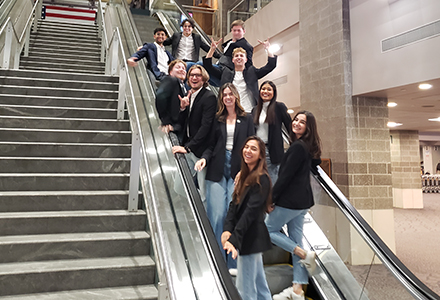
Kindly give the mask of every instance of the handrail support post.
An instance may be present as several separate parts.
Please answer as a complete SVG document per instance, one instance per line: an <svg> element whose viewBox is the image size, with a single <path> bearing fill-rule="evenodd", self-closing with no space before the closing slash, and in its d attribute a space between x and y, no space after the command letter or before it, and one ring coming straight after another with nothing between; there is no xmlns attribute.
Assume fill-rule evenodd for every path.
<svg viewBox="0 0 440 300"><path fill-rule="evenodd" d="M12 23L9 19L8 22L5 32L6 32L5 39L5 44L3 54L2 64L2 68L9 69L10 65L12 47L13 35L13 27Z"/></svg>

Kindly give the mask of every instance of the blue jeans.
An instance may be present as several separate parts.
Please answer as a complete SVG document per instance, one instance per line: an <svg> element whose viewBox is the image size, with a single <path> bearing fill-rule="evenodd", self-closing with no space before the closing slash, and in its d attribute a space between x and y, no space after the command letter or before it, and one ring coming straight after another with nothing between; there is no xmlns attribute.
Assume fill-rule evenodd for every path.
<svg viewBox="0 0 440 300"><path fill-rule="evenodd" d="M272 182L272 186L275 185L276 181L277 181L280 164L272 164L270 159L269 150L266 144L266 158L268 173L270 177Z"/></svg>
<svg viewBox="0 0 440 300"><path fill-rule="evenodd" d="M234 180L231 176L231 167L230 163L231 159L231 151L226 150L225 163L222 179L218 182L206 180L206 205L207 215L210 222L218 243L226 261L226 255L221 242L221 237L225 220L229 205L232 200L232 196L234 188ZM229 255L227 260L228 268L236 268L236 260L233 260L231 255Z"/></svg>
<svg viewBox="0 0 440 300"><path fill-rule="evenodd" d="M269 289L264 271L262 253L255 253L257 254L241 255L238 256L237 271L236 285L239 292L241 296L242 300L271 300L272 298L271 293Z"/></svg>
<svg viewBox="0 0 440 300"><path fill-rule="evenodd" d="M306 269L299 261L301 260L298 256L293 254L294 249L298 246L302 248L303 229L304 217L307 212L307 209L298 210L283 208L285 207L275 206L275 208L266 218L265 222L272 242L286 251L292 253L293 277L293 283L304 284L308 284L308 273ZM282 233L280 231L284 224L287 224L289 237Z"/></svg>

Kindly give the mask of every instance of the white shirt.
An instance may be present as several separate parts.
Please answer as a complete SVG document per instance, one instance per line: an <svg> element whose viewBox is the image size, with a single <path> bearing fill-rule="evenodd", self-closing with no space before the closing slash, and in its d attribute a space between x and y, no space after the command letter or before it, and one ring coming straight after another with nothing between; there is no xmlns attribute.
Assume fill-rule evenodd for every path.
<svg viewBox="0 0 440 300"><path fill-rule="evenodd" d="M256 134L259 137L267 144L268 142L268 133L269 127L268 123L264 122L266 121L267 114L267 110L270 103L270 101L266 102L263 102L263 105L262 110L260 114L259 121L259 125Z"/></svg>
<svg viewBox="0 0 440 300"><path fill-rule="evenodd" d="M166 74L168 74L168 64L169 58L166 52L165 51L165 47L160 45L155 42L154 43L157 49L157 57L158 69L162 72Z"/></svg>
<svg viewBox="0 0 440 300"><path fill-rule="evenodd" d="M177 52L176 56L177 59L188 60L192 61L193 59L194 47L194 43L192 35L189 35L187 38L183 33L177 48Z"/></svg>
<svg viewBox="0 0 440 300"><path fill-rule="evenodd" d="M239 71L235 71L233 82L232 82L237 89L240 96L240 103L241 105L244 109L246 113L251 113L253 107L248 89L243 76L243 72Z"/></svg>
<svg viewBox="0 0 440 300"><path fill-rule="evenodd" d="M226 131L227 135L226 144L226 149L230 151L232 151L233 147L233 143L235 128L235 123L233 124L226 124Z"/></svg>

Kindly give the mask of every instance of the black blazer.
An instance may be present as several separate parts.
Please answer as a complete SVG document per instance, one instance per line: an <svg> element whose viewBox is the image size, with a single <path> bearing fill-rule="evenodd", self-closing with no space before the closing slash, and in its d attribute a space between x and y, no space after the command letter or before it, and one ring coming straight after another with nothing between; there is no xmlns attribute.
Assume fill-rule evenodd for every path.
<svg viewBox="0 0 440 300"><path fill-rule="evenodd" d="M147 56L148 66L151 71L152 71L154 75L157 80L162 80L166 75L165 73L160 71L158 67L157 54L157 48L156 46L153 42L150 47L147 48ZM174 58L166 49L165 51L169 59L168 61L168 65L172 60L173 62Z"/></svg>
<svg viewBox="0 0 440 300"><path fill-rule="evenodd" d="M257 68L253 66L246 67L243 72L243 76L247 86L248 90L251 94L252 105L255 106L257 103L259 95L258 80L265 76L269 73L276 67L277 63L277 56L273 57L268 57L268 61L266 65L261 68ZM222 85L226 83L232 83L235 75L235 71L233 67L233 69L225 68L219 69L212 66L212 58L203 57L203 65L209 74L220 79Z"/></svg>
<svg viewBox="0 0 440 300"><path fill-rule="evenodd" d="M225 162L226 142L227 135L226 130L226 123L221 122L216 119L213 123L210 138L210 145L203 153L202 158L205 158L207 162L207 168L206 179L213 181L218 182L222 179ZM231 155L231 177L234 178L241 168L241 149L245 141L248 136L255 135L254 127L251 114L241 117L237 117L234 134L234 138L233 147Z"/></svg>
<svg viewBox="0 0 440 300"><path fill-rule="evenodd" d="M180 108L180 101L178 95L184 98L184 91L182 87L178 78L167 75L161 82L157 90L156 95L156 108L160 118L162 125L167 125L171 124L174 128L175 133L180 132L181 133L185 118L185 115L181 113Z"/></svg>
<svg viewBox="0 0 440 300"><path fill-rule="evenodd" d="M281 162L277 180L273 188L273 195L272 199L274 204L285 208L294 209L308 209L314 205L314 201L310 183L310 175L312 158L305 143L301 139L294 141L285 154Z"/></svg>
<svg viewBox="0 0 440 300"><path fill-rule="evenodd" d="M186 108L185 112L188 116L185 123L185 133L183 137L183 145L191 150L190 151L194 153L196 157L201 157L204 151L208 148L210 139L209 134L210 134L217 107L217 99L213 92L203 87L202 88L194 100L191 110L188 114L189 107ZM188 132L187 128L189 128L189 137Z"/></svg>
<svg viewBox="0 0 440 300"><path fill-rule="evenodd" d="M196 62L199 60L199 56L200 48L201 48L206 52L208 52L211 46L202 41L201 37L200 35L193 32L192 35L194 46L194 50L191 61ZM167 38L163 44L166 46L171 45L172 47L172 55L173 57L177 57L177 50L183 33L181 32L175 32L172 36L171 38ZM218 53L214 53L214 57L219 58L220 56Z"/></svg>
<svg viewBox="0 0 440 300"><path fill-rule="evenodd" d="M247 68L253 65L252 59L253 53L253 47L249 44L245 38L242 38L231 44L228 48L219 59L219 61L218 62L220 66L225 66L232 70L234 70L234 65L232 62L232 53L235 48L242 48L246 51L247 55L247 59L246 66ZM231 39L222 44L223 49L225 48L227 44L231 41Z"/></svg>
<svg viewBox="0 0 440 300"><path fill-rule="evenodd" d="M244 255L258 253L266 251L271 248L271 240L266 226L264 222L266 205L267 199L269 195L270 181L267 175L260 176L260 185L256 184L246 188L243 194L240 198L240 203L237 205L232 201L225 219L224 230L232 233L228 241L239 250L240 255Z"/></svg>
<svg viewBox="0 0 440 300"><path fill-rule="evenodd" d="M287 133L290 138L292 131L292 120L288 112L285 104L280 102L275 102L275 123L268 126L268 141L267 145L269 152L270 160L272 164L279 164L284 154L284 142L282 136L282 124L284 124L287 130ZM256 112L256 106L252 111L252 115L255 116ZM258 127L258 125L255 126Z"/></svg>

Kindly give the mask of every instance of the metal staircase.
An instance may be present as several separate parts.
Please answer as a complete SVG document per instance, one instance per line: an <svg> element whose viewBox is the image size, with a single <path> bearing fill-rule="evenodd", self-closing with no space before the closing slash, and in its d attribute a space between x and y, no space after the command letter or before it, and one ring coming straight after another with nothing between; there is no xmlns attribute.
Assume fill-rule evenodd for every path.
<svg viewBox="0 0 440 300"><path fill-rule="evenodd" d="M116 119L117 109L118 77L104 76L104 65L99 62L100 49L96 26L77 25L39 20L39 32L31 37L30 56L21 58L20 70L0 70L0 298L13 299L157 299L157 290L154 285L156 269L150 254L150 238L146 231L146 214L142 209L132 213L127 211L131 133L128 121Z"/></svg>

